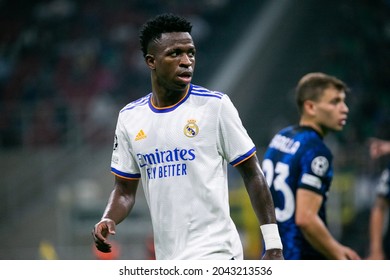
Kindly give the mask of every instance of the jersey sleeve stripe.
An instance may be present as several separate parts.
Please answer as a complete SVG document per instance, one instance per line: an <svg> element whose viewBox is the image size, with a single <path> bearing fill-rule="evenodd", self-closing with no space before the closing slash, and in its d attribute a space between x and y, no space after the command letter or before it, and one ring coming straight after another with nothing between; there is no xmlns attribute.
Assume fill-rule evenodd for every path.
<svg viewBox="0 0 390 280"><path fill-rule="evenodd" d="M256 153L256 147L253 147L252 149L243 155L239 157L235 160L229 163L231 164L229 165L236 166L238 165L252 156Z"/></svg>
<svg viewBox="0 0 390 280"><path fill-rule="evenodd" d="M203 87L195 85L194 84L191 93L193 95L209 97L215 97L220 99L222 98L224 94L220 92L214 91L212 91Z"/></svg>
<svg viewBox="0 0 390 280"><path fill-rule="evenodd" d="M222 98L222 96L213 94L207 94L203 93L201 94L193 92L192 95L202 96L207 97L214 97L220 99Z"/></svg>
<svg viewBox="0 0 390 280"><path fill-rule="evenodd" d="M124 111L130 110L138 106L141 106L148 103L149 97L150 99L151 94L148 94L148 95L126 105L120 112L121 114Z"/></svg>
<svg viewBox="0 0 390 280"><path fill-rule="evenodd" d="M122 178L129 179L140 179L140 174L133 174L122 172L112 167L111 168L111 172L115 175Z"/></svg>

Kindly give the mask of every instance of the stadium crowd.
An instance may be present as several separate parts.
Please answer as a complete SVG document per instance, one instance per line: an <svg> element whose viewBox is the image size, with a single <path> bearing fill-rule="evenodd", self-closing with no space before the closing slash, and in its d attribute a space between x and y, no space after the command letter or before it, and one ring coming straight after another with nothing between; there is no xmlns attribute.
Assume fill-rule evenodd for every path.
<svg viewBox="0 0 390 280"><path fill-rule="evenodd" d="M145 19L159 12L173 11L190 17L195 26L194 35L200 49L210 49L216 42L212 35L218 30L218 22L225 22L230 11L236 8L230 0L196 1L187 2L172 0L157 1L53 0L49 1L30 1L21 5L16 1L0 1L0 113L2 117L0 123L0 148L5 149L13 147L45 147L67 145L76 141L96 144L102 141L111 141L107 128L112 130L111 121L115 119L118 108L148 91L147 85L148 79L138 47L137 28ZM347 136L358 141L363 141L389 124L389 81L390 38L389 1L348 1L332 1L335 9L334 20L326 25L334 29L334 39L324 38L320 43L318 63L327 63L329 72L346 80L354 90L351 117L359 126L347 127ZM210 73L213 58L208 56L200 65L205 65L198 71L197 80L205 79Z"/></svg>
<svg viewBox="0 0 390 280"><path fill-rule="evenodd" d="M230 46L237 38L239 28L233 29L238 23L245 27L246 13L270 0L260 1L256 0L246 1L247 6L235 0L205 0L193 1L163 0L159 1L149 0L112 1L104 0L51 0L21 1L1 0L0 8L0 152L15 149L28 149L33 150L57 147L92 145L111 145L115 122L119 109L129 102L149 92L149 74L144 66L138 40L138 27L148 18L160 12L175 12L189 17L194 24L193 37L197 44L197 68L193 83L207 84L207 80L215 69L216 61L224 57ZM332 9L331 18L322 24L318 34L325 30L333 36L322 36L314 45L317 53L316 60L301 62L326 66L322 71L341 77L353 89L347 101L351 110L348 122L344 132L337 135L338 145L342 148L340 153L336 153L336 165L344 167L356 166L364 157L357 154L369 152L362 149L357 153L355 147L361 148L370 136L390 139L390 66L390 0L347 0L343 1L330 0L321 2ZM367 167L379 171L378 165L373 167L371 162L365 162L365 166L359 171L368 172ZM271 135L268 127L264 127L264 134ZM357 233L358 228L352 228L351 232ZM316 9L320 10L322 5L318 4Z"/></svg>
<svg viewBox="0 0 390 280"><path fill-rule="evenodd" d="M0 6L0 112L2 116L0 126L0 148L21 147L48 147L68 144L76 139L83 141L99 142L103 137L107 123L115 119L120 106L146 93L149 79L138 47L138 27L146 19L159 12L176 12L190 17L194 24L194 36L199 42L199 46L207 38L210 25L204 18L209 14L213 14L218 20L218 14L224 11L228 1L219 0L211 1L194 1L188 2L167 0L163 1L112 1L96 0L90 1L55 0L51 1L32 1L19 5L18 1L1 1Z"/></svg>

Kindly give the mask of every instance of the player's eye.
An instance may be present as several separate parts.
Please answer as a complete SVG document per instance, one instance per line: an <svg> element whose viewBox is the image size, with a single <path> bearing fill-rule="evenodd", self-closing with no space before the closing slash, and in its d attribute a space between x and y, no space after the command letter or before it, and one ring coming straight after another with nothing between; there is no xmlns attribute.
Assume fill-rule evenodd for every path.
<svg viewBox="0 0 390 280"><path fill-rule="evenodd" d="M178 52L176 51L174 51L170 53L170 56L173 57L177 57L178 56Z"/></svg>

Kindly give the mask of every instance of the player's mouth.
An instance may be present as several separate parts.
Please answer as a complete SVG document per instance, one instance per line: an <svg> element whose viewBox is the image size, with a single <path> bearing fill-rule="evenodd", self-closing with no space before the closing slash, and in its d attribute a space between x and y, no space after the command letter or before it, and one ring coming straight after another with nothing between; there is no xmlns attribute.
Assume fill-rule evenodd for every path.
<svg viewBox="0 0 390 280"><path fill-rule="evenodd" d="M192 72L190 71L184 71L178 74L178 78L182 81L187 84L191 82L192 78Z"/></svg>
<svg viewBox="0 0 390 280"><path fill-rule="evenodd" d="M342 119L339 121L339 125L341 126L345 126L347 122L347 119Z"/></svg>

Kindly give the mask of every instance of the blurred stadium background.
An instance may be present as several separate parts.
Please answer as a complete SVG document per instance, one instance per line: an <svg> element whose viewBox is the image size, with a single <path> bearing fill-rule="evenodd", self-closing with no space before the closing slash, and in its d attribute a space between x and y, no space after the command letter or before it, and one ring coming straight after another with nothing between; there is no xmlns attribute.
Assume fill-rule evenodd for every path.
<svg viewBox="0 0 390 280"><path fill-rule="evenodd" d="M119 108L150 91L149 73L144 65L138 42L138 28L148 18L162 12L174 12L187 16L194 24L193 36L197 47L197 65L193 82L229 94L238 107L243 121L258 147L259 156L276 130L298 119L292 94L296 81L308 71L321 71L337 76L347 82L352 91L348 98L350 117L345 131L326 138L335 155L335 177L329 202L329 220L331 230L338 239L354 248L364 256L367 250L368 212L373 199L375 182L386 158L373 162L368 158L367 139L374 136L390 139L390 0L246 0L201 0L195 1L153 0L44 0L40 1L0 0L0 211L1 259L93 259L100 258L143 259L154 258L151 246L152 228L142 189L133 212L119 227L115 236L116 256L101 256L94 251L90 232L102 213L113 184L113 177L109 171L114 129ZM240 180L232 168L230 174L232 215L241 231L247 258L258 258L259 232Z"/></svg>

